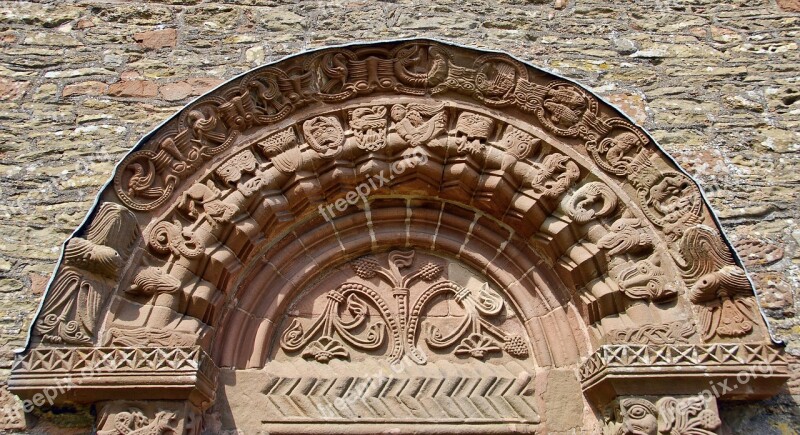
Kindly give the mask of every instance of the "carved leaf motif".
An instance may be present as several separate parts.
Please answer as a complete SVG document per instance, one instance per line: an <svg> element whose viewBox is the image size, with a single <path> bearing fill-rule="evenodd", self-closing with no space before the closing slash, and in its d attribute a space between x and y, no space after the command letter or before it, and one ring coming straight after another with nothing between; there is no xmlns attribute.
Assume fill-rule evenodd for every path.
<svg viewBox="0 0 800 435"><path fill-rule="evenodd" d="M484 359L488 353L496 352L500 352L501 350L500 346L493 340L478 333L474 333L467 337L456 347L455 352L456 355L467 355L477 359Z"/></svg>
<svg viewBox="0 0 800 435"><path fill-rule="evenodd" d="M483 283L480 290L478 291L477 302L477 307L479 311L486 315L492 316L497 314L503 309L504 301L500 295L489 287L488 283Z"/></svg>
<svg viewBox="0 0 800 435"><path fill-rule="evenodd" d="M431 282L438 278L441 274L443 270L442 266L431 262L428 262L421 267L419 271L420 276L424 281Z"/></svg>
<svg viewBox="0 0 800 435"><path fill-rule="evenodd" d="M505 338L503 348L506 352L513 356L520 358L524 358L529 355L529 351L527 343L525 342L523 338L517 335L510 335Z"/></svg>
<svg viewBox="0 0 800 435"><path fill-rule="evenodd" d="M393 251L389 256L389 261L393 264L399 269L405 268L410 266L413 262L414 256L414 251L409 251L405 252L399 251Z"/></svg>
<svg viewBox="0 0 800 435"><path fill-rule="evenodd" d="M347 310L356 318L360 318L365 316L368 312L368 308L365 302L355 293L351 293L347 298L346 303Z"/></svg>
<svg viewBox="0 0 800 435"><path fill-rule="evenodd" d="M361 257L351 262L350 264L356 275L364 279L370 279L376 275L376 270L381 267L378 262L375 258L371 257Z"/></svg>
<svg viewBox="0 0 800 435"><path fill-rule="evenodd" d="M324 336L316 341L312 342L302 354L303 358L316 360L317 362L326 363L335 358L344 359L349 358L349 354L339 341L327 336Z"/></svg>
<svg viewBox="0 0 800 435"><path fill-rule="evenodd" d="M302 326L298 319L294 318L290 325L284 332L281 337L281 346L289 350L297 350L302 344L304 335L304 331Z"/></svg>
<svg viewBox="0 0 800 435"><path fill-rule="evenodd" d="M691 397L680 400L672 397L666 397L659 400L656 404L658 411L658 432L679 435L715 435L721 423L717 413L707 408L705 399L701 397Z"/></svg>

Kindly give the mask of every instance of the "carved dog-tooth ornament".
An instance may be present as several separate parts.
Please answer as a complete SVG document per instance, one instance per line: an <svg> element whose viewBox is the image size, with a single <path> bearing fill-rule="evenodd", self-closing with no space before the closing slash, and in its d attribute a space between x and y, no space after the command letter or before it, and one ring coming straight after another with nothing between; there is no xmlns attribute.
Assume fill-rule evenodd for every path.
<svg viewBox="0 0 800 435"><path fill-rule="evenodd" d="M87 228L70 239L31 331L33 339L12 372L8 389L28 395L57 381L33 369L47 363L41 351L58 352L77 367L90 357L76 349L118 355L137 349L162 356L195 345L196 359L233 369L262 369L278 360L356 367L370 360L424 364L461 364L466 371L514 362L531 370L581 367L583 390L598 407L636 385L655 389L631 395L645 397L663 420L659 399L690 394L643 381L655 351L694 352L684 366L669 354L661 375L682 380L674 385L696 385L679 376L689 366L703 368L706 356L735 345L737 356L711 365L717 379L729 378L750 361L772 358L776 370L738 398L769 396L786 377L785 366L770 338L745 271L726 241L698 186L638 127L584 88L500 53L488 53L426 39L330 48L291 57L236 78L189 105L147 138L121 161ZM136 376L119 374L102 393L88 384L74 393L85 401L131 390L144 400L188 401L200 408L211 406L212 374L172 378L165 366L151 366L152 384L136 384ZM623 348L649 355L646 362L627 358L630 370L617 366ZM708 413L696 412L703 431L716 431ZM281 419L270 431L293 434L297 427ZM675 419L669 430L695 425ZM493 416L483 431L498 430ZM146 412L150 423L156 420L156 407Z"/></svg>

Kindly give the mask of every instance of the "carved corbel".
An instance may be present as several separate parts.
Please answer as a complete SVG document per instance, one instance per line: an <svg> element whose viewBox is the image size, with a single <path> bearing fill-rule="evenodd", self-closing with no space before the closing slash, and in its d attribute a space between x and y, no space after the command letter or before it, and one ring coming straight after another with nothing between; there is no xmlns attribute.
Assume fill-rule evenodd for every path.
<svg viewBox="0 0 800 435"><path fill-rule="evenodd" d="M710 435L717 434L721 424L716 404L716 399L712 396L696 395L698 396L685 396L654 398L630 397L624 397L617 400L606 410L605 419L604 435Z"/></svg>
<svg viewBox="0 0 800 435"><path fill-rule="evenodd" d="M98 410L96 435L170 435L174 434L193 435L199 435L202 430L202 411L189 402L175 401L125 401L100 402L96 406Z"/></svg>

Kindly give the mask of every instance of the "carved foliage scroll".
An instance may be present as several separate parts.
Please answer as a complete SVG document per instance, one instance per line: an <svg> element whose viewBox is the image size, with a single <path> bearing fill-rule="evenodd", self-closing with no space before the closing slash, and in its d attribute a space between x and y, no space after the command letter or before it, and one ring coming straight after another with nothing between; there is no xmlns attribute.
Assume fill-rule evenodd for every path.
<svg viewBox="0 0 800 435"><path fill-rule="evenodd" d="M490 354L506 352L513 356L523 358L528 356L528 345L522 337L495 325L489 319L499 315L504 308L504 299L485 283L478 289L468 289L448 280L441 279L443 267L434 261L414 266L415 251L392 251L387 258L388 263L385 267L375 258L370 256L357 259L349 263L355 274L364 280L376 280L391 287L390 293L394 301L390 304L373 285L347 281L326 294L327 301L323 311L307 328L295 317L281 335L280 344L283 350L290 353L301 352L302 357L325 363L335 358L348 360L350 353L344 345L367 352L387 347L389 359L395 362L407 356L417 364L425 364L429 358L418 346L418 340L422 338L430 349L454 349L455 355L484 359ZM435 299L449 294L465 313L455 326L446 331L433 323L428 323L425 331L419 330L423 317ZM427 286L414 300L410 300L410 287L416 282L423 282ZM370 317L371 310L377 313L376 320Z"/></svg>

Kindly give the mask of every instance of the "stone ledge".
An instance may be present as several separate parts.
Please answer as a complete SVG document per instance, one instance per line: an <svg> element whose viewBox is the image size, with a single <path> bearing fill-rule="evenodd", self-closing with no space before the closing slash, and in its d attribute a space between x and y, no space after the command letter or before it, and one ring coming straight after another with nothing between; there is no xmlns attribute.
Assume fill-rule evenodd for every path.
<svg viewBox="0 0 800 435"><path fill-rule="evenodd" d="M167 348L42 348L30 350L16 359L8 385L10 391L25 399L33 398L35 394L50 390L51 403L91 403L103 400L113 400L122 397L139 400L189 400L202 409L214 401L218 369L209 356L199 347Z"/></svg>
<svg viewBox="0 0 800 435"><path fill-rule="evenodd" d="M583 390L588 399L598 405L606 404L619 395L686 395L699 394L706 390L721 400L754 400L766 398L778 393L782 385L790 378L788 363L780 349L767 344L751 344L623 345L603 345L581 365L579 371Z"/></svg>

